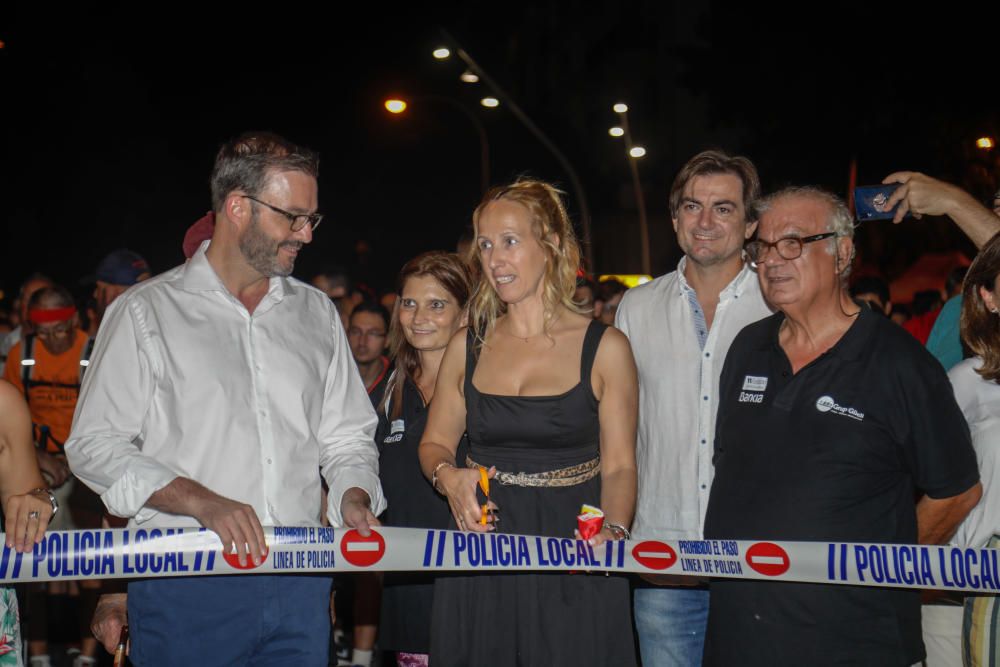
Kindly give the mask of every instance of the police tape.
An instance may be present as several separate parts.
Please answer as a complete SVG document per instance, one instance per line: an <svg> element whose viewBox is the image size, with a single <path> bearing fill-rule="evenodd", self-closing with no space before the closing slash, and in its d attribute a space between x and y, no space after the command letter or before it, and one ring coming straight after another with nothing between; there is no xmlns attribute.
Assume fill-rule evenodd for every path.
<svg viewBox="0 0 1000 667"><path fill-rule="evenodd" d="M0 562L0 583L109 578L168 577L257 573L321 573L369 571L479 572L535 571L578 571L672 575L701 578L729 578L994 593L1000 592L1000 550L921 545L723 540L669 541L641 540L608 542L595 548L578 539L495 533L470 533L445 530L379 527L366 538L355 530L314 527L274 527L265 529L268 549L262 563L241 565L236 555L224 552L217 534L200 528L176 528L52 531L30 552L20 553L4 545Z"/></svg>

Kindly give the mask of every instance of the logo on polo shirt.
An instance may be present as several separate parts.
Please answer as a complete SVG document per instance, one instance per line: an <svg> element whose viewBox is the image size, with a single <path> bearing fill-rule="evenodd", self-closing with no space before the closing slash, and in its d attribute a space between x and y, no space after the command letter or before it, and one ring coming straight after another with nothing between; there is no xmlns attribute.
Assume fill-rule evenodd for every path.
<svg viewBox="0 0 1000 667"><path fill-rule="evenodd" d="M766 377L746 375L744 381L743 386L738 399L739 403L753 403L758 404L762 403L768 380Z"/></svg>
<svg viewBox="0 0 1000 667"><path fill-rule="evenodd" d="M864 418L864 413L859 411L854 408L839 405L832 397L827 395L819 398L816 403L816 409L822 413L832 412L834 414L851 418L861 422Z"/></svg>

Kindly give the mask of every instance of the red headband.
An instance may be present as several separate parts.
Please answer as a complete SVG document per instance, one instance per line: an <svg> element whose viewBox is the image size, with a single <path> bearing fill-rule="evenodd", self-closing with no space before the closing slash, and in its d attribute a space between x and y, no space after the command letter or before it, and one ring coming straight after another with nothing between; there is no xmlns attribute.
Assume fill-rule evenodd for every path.
<svg viewBox="0 0 1000 667"><path fill-rule="evenodd" d="M29 311L29 320L36 324L65 321L71 319L77 312L76 308L72 306L61 308L49 308L45 309L39 308L34 308Z"/></svg>

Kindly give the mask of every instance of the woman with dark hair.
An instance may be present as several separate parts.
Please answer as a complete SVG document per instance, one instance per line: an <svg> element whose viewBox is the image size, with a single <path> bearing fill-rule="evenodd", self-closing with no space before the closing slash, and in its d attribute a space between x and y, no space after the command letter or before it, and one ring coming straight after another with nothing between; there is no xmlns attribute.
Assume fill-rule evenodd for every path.
<svg viewBox="0 0 1000 667"><path fill-rule="evenodd" d="M969 268L964 281L960 327L962 340L974 356L955 365L949 372L956 399L969 425L979 464L983 495L977 506L973 508L956 532L955 542L963 547L1000 547L1000 312L1000 233L985 244ZM962 664L957 638L961 635L966 666L992 665L990 658L1000 643L1000 625L994 610L999 599L995 596L967 596L964 605L964 630L962 606L924 606L925 643L929 636L928 611L938 621L933 625L952 628L954 664ZM930 634L947 636L948 632L941 630Z"/></svg>
<svg viewBox="0 0 1000 667"><path fill-rule="evenodd" d="M550 184L525 180L489 191L473 214L476 250L482 274L470 305L470 329L455 336L445 354L419 455L423 473L447 500L458 529L483 533L499 526L488 512L498 506L503 531L519 534L572 537L583 503L602 507L605 517L602 530L589 539L592 546L628 537L636 499L635 441L638 391L635 364L625 335L587 316L573 300L581 254L560 195ZM581 573L500 574L438 578L435 590L431 647L435 665L633 665L635 661L628 583L623 577ZM484 470L493 483L486 509L476 493ZM456 449L467 429L470 451L465 458Z"/></svg>
<svg viewBox="0 0 1000 667"><path fill-rule="evenodd" d="M399 295L394 306L389 332L389 351L395 359L395 368L389 379L382 403L377 406L379 421L376 438L380 451L380 478L389 506L382 518L385 525L407 527L446 528L450 517L448 506L421 475L417 452L427 418L427 407L432 404L438 373L448 342L466 323L466 307L472 287L468 268L456 254L431 252L416 257L404 266L399 275ZM398 664L408 667L427 664L430 647L430 623L434 577L418 573L386 573L384 580L379 643L383 649L396 652Z"/></svg>

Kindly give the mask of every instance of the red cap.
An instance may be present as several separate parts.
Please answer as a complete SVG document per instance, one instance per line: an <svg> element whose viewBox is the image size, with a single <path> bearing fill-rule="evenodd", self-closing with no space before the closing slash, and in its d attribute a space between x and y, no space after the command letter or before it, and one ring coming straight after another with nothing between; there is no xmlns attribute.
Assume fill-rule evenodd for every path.
<svg viewBox="0 0 1000 667"><path fill-rule="evenodd" d="M182 245L184 254L186 259L190 259L200 246L203 241L211 239L214 231L215 221L214 212L210 211L186 230Z"/></svg>

